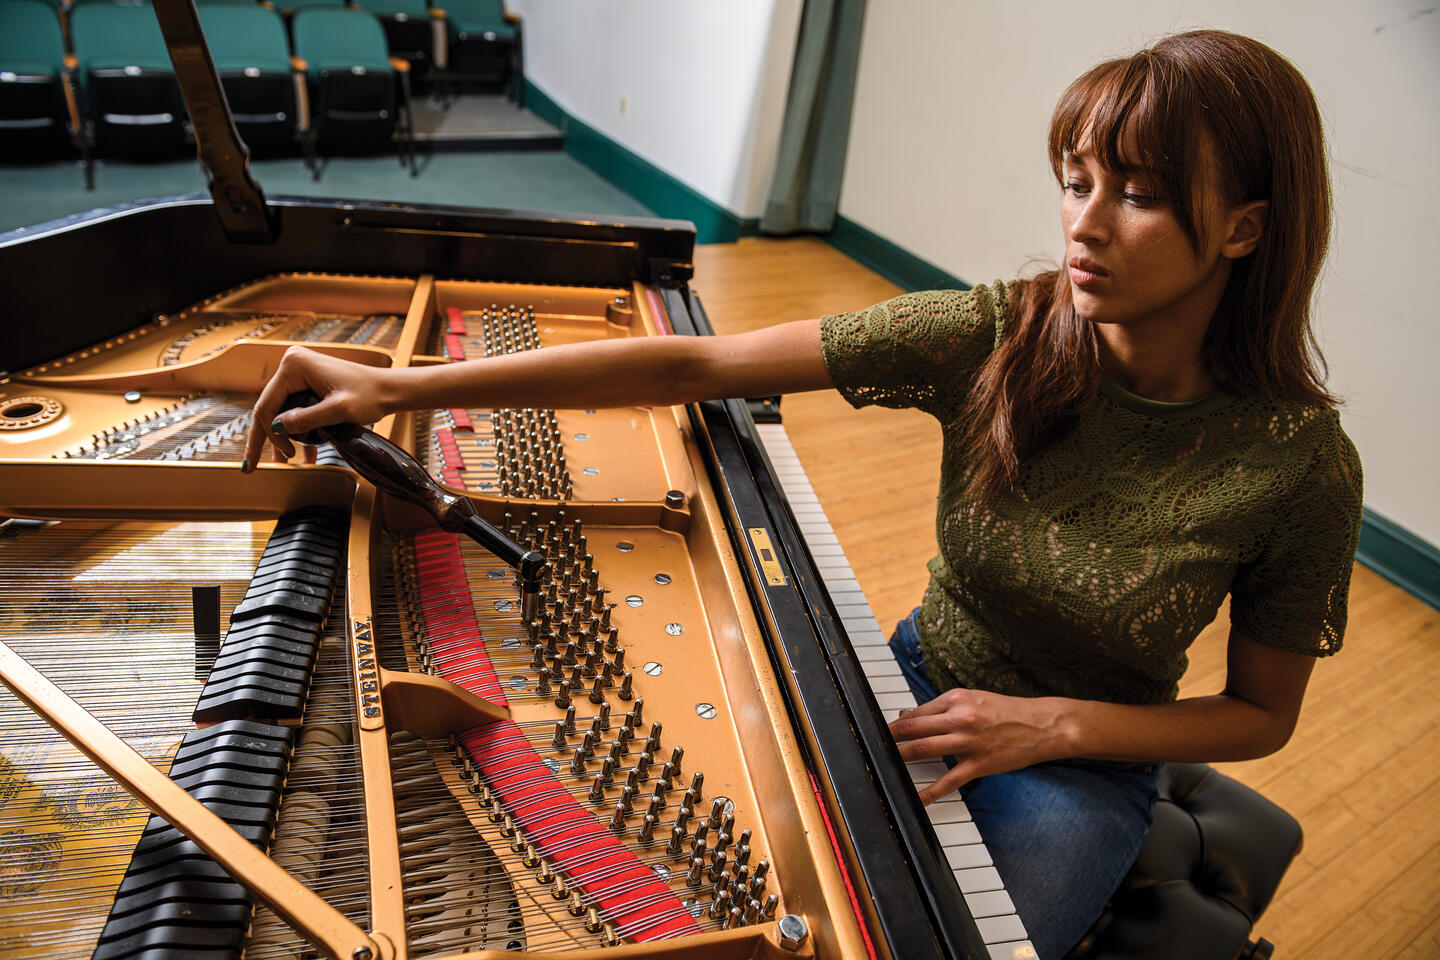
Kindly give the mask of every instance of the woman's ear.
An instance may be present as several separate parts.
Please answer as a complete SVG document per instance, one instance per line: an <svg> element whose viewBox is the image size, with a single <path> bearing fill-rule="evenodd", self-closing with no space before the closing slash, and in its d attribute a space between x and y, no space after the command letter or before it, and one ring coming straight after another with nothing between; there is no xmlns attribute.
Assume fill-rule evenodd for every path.
<svg viewBox="0 0 1440 960"><path fill-rule="evenodd" d="M1268 201L1262 200L1238 205L1232 208L1227 217L1227 229L1221 253L1225 258L1236 259L1246 256L1254 252L1263 236L1268 221Z"/></svg>

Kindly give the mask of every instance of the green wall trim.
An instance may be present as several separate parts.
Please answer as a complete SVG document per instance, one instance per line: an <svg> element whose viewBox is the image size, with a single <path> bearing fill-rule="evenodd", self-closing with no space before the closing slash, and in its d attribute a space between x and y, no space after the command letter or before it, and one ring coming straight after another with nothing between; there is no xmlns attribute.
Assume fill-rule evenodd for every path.
<svg viewBox="0 0 1440 960"><path fill-rule="evenodd" d="M854 259L909 291L925 289L952 289L969 290L971 285L843 216L836 215L834 228L826 238L831 244Z"/></svg>
<svg viewBox="0 0 1440 960"><path fill-rule="evenodd" d="M609 182L633 196L660 217L691 221L695 225L698 243L732 242L743 235L753 235L758 232L758 220L743 220L669 174L620 145L599 131L568 113L531 81L526 79L526 106L538 116L560 129L564 135L565 152Z"/></svg>
<svg viewBox="0 0 1440 960"><path fill-rule="evenodd" d="M1367 507L1363 511L1357 559L1362 564L1380 574L1431 606L1440 609L1440 549Z"/></svg>

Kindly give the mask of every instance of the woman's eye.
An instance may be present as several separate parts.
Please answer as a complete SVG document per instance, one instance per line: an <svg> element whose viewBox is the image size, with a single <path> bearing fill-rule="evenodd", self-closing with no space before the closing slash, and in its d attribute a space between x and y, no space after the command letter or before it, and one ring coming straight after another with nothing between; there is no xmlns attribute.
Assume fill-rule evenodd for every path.
<svg viewBox="0 0 1440 960"><path fill-rule="evenodd" d="M1152 195L1134 192L1127 192L1123 194L1123 199L1127 202L1138 207L1147 207L1152 206L1158 202L1158 198Z"/></svg>
<svg viewBox="0 0 1440 960"><path fill-rule="evenodd" d="M1063 192L1071 193L1078 196L1084 196L1088 191L1088 186L1074 180L1067 180L1062 185Z"/></svg>

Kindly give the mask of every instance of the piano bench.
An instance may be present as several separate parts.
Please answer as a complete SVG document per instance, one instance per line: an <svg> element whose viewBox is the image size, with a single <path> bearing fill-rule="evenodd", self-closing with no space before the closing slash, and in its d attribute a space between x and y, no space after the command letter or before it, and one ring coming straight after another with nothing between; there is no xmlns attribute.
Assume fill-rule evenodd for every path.
<svg viewBox="0 0 1440 960"><path fill-rule="evenodd" d="M1260 960L1270 957L1273 947L1267 940L1249 941L1250 930L1268 904L1303 840L1300 825L1293 817L1251 789L1203 764L1167 763L1162 771L1153 825L1136 862L1098 920L1064 960Z"/></svg>

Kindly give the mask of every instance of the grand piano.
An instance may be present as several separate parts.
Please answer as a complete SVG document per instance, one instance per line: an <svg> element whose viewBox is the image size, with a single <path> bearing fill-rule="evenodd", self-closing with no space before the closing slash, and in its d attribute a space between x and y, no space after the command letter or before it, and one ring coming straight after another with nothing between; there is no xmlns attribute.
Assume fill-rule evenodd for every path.
<svg viewBox="0 0 1440 960"><path fill-rule="evenodd" d="M769 402L729 400L650 410L431 410L389 417L373 427L486 536L472 538L403 488L371 482L338 438L316 460L237 469L251 403L284 351L296 343L373 365L418 366L608 337L710 335L703 305L689 289L694 232L689 223L263 196L225 130L229 122L189 0L155 0L214 182L213 193L122 205L0 236L5 312L0 371L0 674L12 692L0 692L0 957L435 957L535 955L762 957L1029 958L1034 952L959 798L922 808L913 786L939 774L935 764L902 764L884 725L911 700ZM515 556L542 556L542 580L517 576Z"/></svg>

